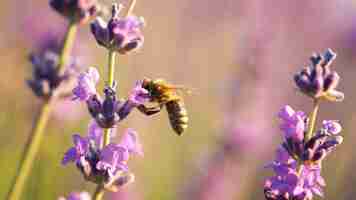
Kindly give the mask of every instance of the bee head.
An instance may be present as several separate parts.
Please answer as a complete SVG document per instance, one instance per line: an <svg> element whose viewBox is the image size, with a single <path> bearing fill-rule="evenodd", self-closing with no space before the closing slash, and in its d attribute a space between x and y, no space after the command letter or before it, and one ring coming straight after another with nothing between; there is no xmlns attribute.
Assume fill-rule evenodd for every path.
<svg viewBox="0 0 356 200"><path fill-rule="evenodd" d="M162 94L162 86L159 81L158 83L156 80L153 80L148 78L144 78L142 82L142 87L147 90L152 98L159 98Z"/></svg>

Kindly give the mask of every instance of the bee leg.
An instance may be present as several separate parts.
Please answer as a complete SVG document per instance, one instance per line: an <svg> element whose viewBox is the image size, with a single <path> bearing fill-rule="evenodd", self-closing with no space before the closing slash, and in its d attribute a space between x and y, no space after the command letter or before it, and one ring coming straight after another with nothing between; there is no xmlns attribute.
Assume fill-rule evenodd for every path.
<svg viewBox="0 0 356 200"><path fill-rule="evenodd" d="M147 107L144 105L141 105L137 106L137 109L142 113L148 116L155 114L161 111L162 107L163 106L151 107Z"/></svg>

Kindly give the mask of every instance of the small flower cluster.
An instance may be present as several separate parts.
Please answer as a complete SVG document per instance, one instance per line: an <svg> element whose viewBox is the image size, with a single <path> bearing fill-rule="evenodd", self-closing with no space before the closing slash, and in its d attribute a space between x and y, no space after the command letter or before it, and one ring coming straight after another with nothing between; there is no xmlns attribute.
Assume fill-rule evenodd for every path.
<svg viewBox="0 0 356 200"><path fill-rule="evenodd" d="M90 67L87 71L79 75L78 80L78 84L73 90L74 97L72 98L75 100L85 101L87 105L89 111L92 117L96 120L100 127L105 128L112 128L120 121L126 118L132 109L146 102L150 99L148 91L143 88L141 83L139 80L136 85L131 92L128 99L125 101L116 99L116 95L115 86L113 87L108 86L104 88L104 98L102 99L96 90L96 85L99 80L99 74L96 68Z"/></svg>
<svg viewBox="0 0 356 200"><path fill-rule="evenodd" d="M71 162L74 162L78 168L83 174L86 180L99 184L105 183L104 184L105 189L112 191L117 191L118 187L122 186L132 181L134 177L129 171L127 163L131 154L144 155L141 146L138 140L136 132L131 129L126 130L119 144L111 143L101 148L103 141L103 130L95 121L91 121L89 125L87 137L82 137L78 134L73 134L73 140L74 146L69 149L65 154L61 164L65 165Z"/></svg>
<svg viewBox="0 0 356 200"><path fill-rule="evenodd" d="M279 116L282 120L281 129L284 133L284 140L282 144L278 149L276 158L268 167L272 167L277 176L268 179L265 184L265 189L266 199L270 200L277 199L295 199L297 200L312 199L314 193L321 196L323 195L321 186L325 186L325 182L320 175L321 167L321 163L326 156L335 149L336 146L342 143L343 137L339 135L341 128L340 124L336 121L328 120L323 121L323 126L312 138L307 141L306 142L305 137L307 126L307 119L305 114L300 111L294 111L290 106L286 106L280 111ZM303 164L298 165L298 162Z"/></svg>
<svg viewBox="0 0 356 200"><path fill-rule="evenodd" d="M74 146L69 149L63 156L62 164L74 163L83 175L85 179L98 185L99 190L103 189L115 192L121 187L133 181L135 177L130 171L127 163L131 155L143 155L142 148L135 131L130 128L125 131L119 143L112 143L111 139L119 122L126 118L134 108L137 108L150 100L150 95L148 91L142 87L142 81L138 81L126 99L118 99L116 89L117 83L109 78L108 84L103 88L103 95L100 95L96 87L100 80L100 76L98 71L95 67L91 67L78 76L76 87L72 90L73 96L73 100L85 103L92 118L89 126L87 135L83 137L78 134L73 134L73 140ZM112 16L108 25L102 26L99 24L103 19L99 18L91 24L93 34L99 45L105 46L112 56L111 52L117 52L124 54L141 46L143 42L143 36L140 30L142 23L140 19L133 16L129 16L122 18L118 18L119 8L116 4L112 7ZM109 68L114 68L114 66L109 64Z"/></svg>
<svg viewBox="0 0 356 200"><path fill-rule="evenodd" d="M266 180L264 188L265 198L268 200L312 200L314 195L323 196L323 191L322 187L326 185L325 181L321 175L322 163L326 156L332 152L338 145L342 143L343 138L340 134L342 128L338 121L334 120L324 120L320 129L314 132L314 126L317 108L313 112L309 118L304 112L295 110L288 105L281 109L278 115L282 122L280 128L283 132L283 142L277 150L275 160L266 167L273 169L275 176L271 177ZM314 71L310 80L316 79L322 79L316 82L325 85L315 85L315 81L310 81L309 84L302 84L298 81L296 81L298 87L300 87L302 92L307 95L313 97L317 103L320 99L331 100L328 96L334 93L337 83L333 83L331 88L329 81L334 79L327 76L320 76ZM331 50L328 50L323 57L318 57L325 64L320 64L320 60L312 63L319 63L315 64L316 68L329 66L329 62L336 56ZM322 72L331 76L337 76L335 72ZM315 89L319 87L325 88L321 91ZM302 73L295 76L306 76ZM316 55L312 60L317 59Z"/></svg>
<svg viewBox="0 0 356 200"><path fill-rule="evenodd" d="M36 96L40 97L47 98L51 97L54 91L59 85L62 81L66 79L66 76L62 75L59 75L57 66L58 64L58 55L52 52L48 51L41 54L33 54L35 53L30 54L29 58L33 66L33 75L32 79L27 81L28 86L30 87Z"/></svg>
<svg viewBox="0 0 356 200"><path fill-rule="evenodd" d="M65 95L71 91L67 91L71 84L71 81L77 73L77 65L75 59L71 57L70 63L66 66L68 66L64 73L61 73L59 67L59 57L57 52L52 47L49 43L48 49L41 49L37 52L30 53L29 58L32 65L32 77L27 80L27 85L37 97L47 100L53 96L56 93L57 96L67 96ZM52 41L47 41L50 43Z"/></svg>
<svg viewBox="0 0 356 200"><path fill-rule="evenodd" d="M98 44L110 50L123 54L136 50L143 45L144 39L141 29L144 25L144 20L142 17L128 16L120 19L119 15L121 8L120 6L114 5L112 11L112 17L107 24L100 16L91 24L91 31L95 37Z"/></svg>
<svg viewBox="0 0 356 200"><path fill-rule="evenodd" d="M43 99L49 99L58 90L60 86L65 85L61 89L68 88L70 82L76 74L75 70L73 70L77 60L73 57L69 57L69 60L64 63L60 63L60 54L63 53L61 49L64 41L61 34L56 33L52 32L47 32L42 38L38 45L37 50L29 54L29 60L33 67L32 74L32 78L27 80L27 84L36 96ZM61 9L71 9L70 6L74 6L74 4L79 4L83 8L72 12L76 15L81 12L84 12L83 7L89 7L95 4L93 0L93 2L81 1L75 1L51 0L50 3L53 9L63 14L67 12L61 11ZM59 91L66 94L59 94L59 96L66 96L69 91ZM63 68L66 67L66 70L62 70L59 68ZM65 82L68 83L67 85L62 84ZM75 21L76 24L80 21ZM58 66L60 65L66 65L64 66Z"/></svg>
<svg viewBox="0 0 356 200"><path fill-rule="evenodd" d="M297 86L302 92L313 98L321 98L326 99L330 101L342 101L345 95L341 92L336 90L336 88L339 82L340 78L337 72L331 71L330 66L335 59L337 55L329 48L323 55L319 54L315 54L310 58L312 65L303 69L300 73L296 74L294 78Z"/></svg>

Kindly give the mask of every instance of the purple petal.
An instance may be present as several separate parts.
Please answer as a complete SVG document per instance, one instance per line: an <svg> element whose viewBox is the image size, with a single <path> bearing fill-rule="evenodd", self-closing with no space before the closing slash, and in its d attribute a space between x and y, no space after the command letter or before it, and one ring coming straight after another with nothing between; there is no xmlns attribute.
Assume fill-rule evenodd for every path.
<svg viewBox="0 0 356 200"><path fill-rule="evenodd" d="M87 139L80 136L81 135L76 134L72 136L73 138L73 142L75 146L77 153L81 155L85 155L88 152L89 148L89 144Z"/></svg>
<svg viewBox="0 0 356 200"><path fill-rule="evenodd" d="M284 133L286 138L291 138L295 140L296 142L300 142L303 141L304 137L304 133L305 127L306 125L304 121L305 115L304 113L300 111L296 112L289 106L288 105L281 109L281 110L278 115L282 122L280 126L281 129Z"/></svg>
<svg viewBox="0 0 356 200"><path fill-rule="evenodd" d="M279 110L278 117L281 119L285 121L289 121L295 113L295 110L294 112L293 108L288 105L284 106L280 111Z"/></svg>
<svg viewBox="0 0 356 200"><path fill-rule="evenodd" d="M108 171L110 176L114 176L117 171L118 170L127 171L128 169L126 163L129 158L129 154L127 149L121 146L114 144L110 144L106 146L105 146L100 153L100 160L95 167L99 170L106 170Z"/></svg>
<svg viewBox="0 0 356 200"><path fill-rule="evenodd" d="M126 148L128 148L127 149L129 153L134 153L143 156L143 153L142 146L138 139L137 132L132 129L127 129L124 134L121 140L120 145Z"/></svg>
<svg viewBox="0 0 356 200"><path fill-rule="evenodd" d="M90 67L85 73L81 73L78 78L78 82L77 86L73 89L73 93L74 97L73 98L74 100L79 99L80 101L84 101L88 100L91 96L97 93L96 90L96 84L98 83L99 79L99 74L96 68L92 67Z"/></svg>
<svg viewBox="0 0 356 200"><path fill-rule="evenodd" d="M340 133L342 129L341 125L339 125L341 124L337 122L339 121L331 120L325 120L321 123L323 124L323 129L324 129L329 133L335 135Z"/></svg>
<svg viewBox="0 0 356 200"><path fill-rule="evenodd" d="M80 135L76 134L72 136L73 138L74 147L70 148L64 155L63 159L62 160L62 164L64 165L70 162L72 162L79 161L80 157L85 155L89 150L89 146L88 142L86 138L82 138Z"/></svg>
<svg viewBox="0 0 356 200"><path fill-rule="evenodd" d="M110 41L109 34L107 27L107 23L102 19L103 18L97 17L95 21L91 23L91 26L90 26L92 34L93 34L97 42L101 45L107 47L110 45Z"/></svg>
<svg viewBox="0 0 356 200"><path fill-rule="evenodd" d="M281 146L277 149L276 154L276 161L279 162L283 163L287 163L292 159L288 152L286 150L283 146Z"/></svg>
<svg viewBox="0 0 356 200"><path fill-rule="evenodd" d="M147 90L142 87L142 82L140 81L138 81L135 86L131 92L129 96L129 102L136 106L139 105L140 105L150 100L149 92Z"/></svg>
<svg viewBox="0 0 356 200"><path fill-rule="evenodd" d="M95 141L96 146L99 147L102 141L103 137L103 129L100 127L99 126L95 120L91 120L88 126L88 136L89 140L91 140Z"/></svg>
<svg viewBox="0 0 356 200"><path fill-rule="evenodd" d="M62 161L62 165L65 165L69 163L69 162L73 162L76 161L76 160L78 156L77 157L77 152L75 147L70 148L66 153L65 153L63 158Z"/></svg>

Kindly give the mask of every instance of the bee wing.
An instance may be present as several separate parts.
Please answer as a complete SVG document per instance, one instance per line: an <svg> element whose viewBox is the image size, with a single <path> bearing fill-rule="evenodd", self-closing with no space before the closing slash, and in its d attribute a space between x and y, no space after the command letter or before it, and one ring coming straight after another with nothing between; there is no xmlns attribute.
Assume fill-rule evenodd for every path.
<svg viewBox="0 0 356 200"><path fill-rule="evenodd" d="M179 86L174 89L181 94L187 94L189 95L196 94L197 89L193 88L189 88L181 86Z"/></svg>

